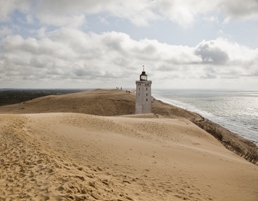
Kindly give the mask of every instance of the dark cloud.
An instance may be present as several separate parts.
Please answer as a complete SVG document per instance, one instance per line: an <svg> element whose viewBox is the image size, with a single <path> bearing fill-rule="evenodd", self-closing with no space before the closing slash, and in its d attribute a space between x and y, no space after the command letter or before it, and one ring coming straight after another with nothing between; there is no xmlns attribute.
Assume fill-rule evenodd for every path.
<svg viewBox="0 0 258 201"><path fill-rule="evenodd" d="M240 0L224 0L218 2L218 7L222 9L224 12L226 16L237 18L258 18L258 1L256 0L244 0L246 1Z"/></svg>
<svg viewBox="0 0 258 201"><path fill-rule="evenodd" d="M116 38L116 36L107 37L109 36L107 34L102 40L103 44L105 44L107 49L107 51L114 51L119 52L125 56L128 56L127 52L124 48L124 46L125 38L121 36L120 35L119 33Z"/></svg>
<svg viewBox="0 0 258 201"><path fill-rule="evenodd" d="M31 57L30 64L30 65L36 68L44 68L47 64L47 62L43 59L45 58L41 58L33 57L32 59Z"/></svg>
<svg viewBox="0 0 258 201"><path fill-rule="evenodd" d="M207 64L213 64L217 65L226 64L229 59L229 58L228 54L217 47L213 47L213 45L208 43L204 43L206 44L201 44L196 48L195 53L197 55L201 57L202 58L202 62Z"/></svg>

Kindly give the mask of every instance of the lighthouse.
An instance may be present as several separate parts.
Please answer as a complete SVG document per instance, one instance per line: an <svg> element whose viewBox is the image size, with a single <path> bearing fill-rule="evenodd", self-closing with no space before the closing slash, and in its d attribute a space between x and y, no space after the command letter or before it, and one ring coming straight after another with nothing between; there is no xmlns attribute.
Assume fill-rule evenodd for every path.
<svg viewBox="0 0 258 201"><path fill-rule="evenodd" d="M136 81L136 95L135 110L135 114L151 113L151 105L152 101L151 96L151 87L152 81L148 81L146 72L144 71L144 67L143 65L143 70L140 76L140 80L138 81Z"/></svg>

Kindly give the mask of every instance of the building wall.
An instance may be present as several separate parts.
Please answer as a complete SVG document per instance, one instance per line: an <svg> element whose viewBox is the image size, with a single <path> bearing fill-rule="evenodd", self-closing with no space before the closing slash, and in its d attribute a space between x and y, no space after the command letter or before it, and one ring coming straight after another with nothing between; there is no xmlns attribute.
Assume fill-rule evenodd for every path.
<svg viewBox="0 0 258 201"><path fill-rule="evenodd" d="M135 113L138 114L147 113L151 113L151 104L152 100L151 95L151 86L152 82L150 81L136 81L136 98Z"/></svg>

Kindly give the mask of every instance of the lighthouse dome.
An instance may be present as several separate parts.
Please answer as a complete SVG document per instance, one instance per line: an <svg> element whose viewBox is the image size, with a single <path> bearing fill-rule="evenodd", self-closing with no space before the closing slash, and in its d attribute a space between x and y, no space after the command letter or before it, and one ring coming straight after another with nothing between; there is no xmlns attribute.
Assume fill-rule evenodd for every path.
<svg viewBox="0 0 258 201"><path fill-rule="evenodd" d="M140 81L147 81L147 75L143 69L141 76L140 74Z"/></svg>

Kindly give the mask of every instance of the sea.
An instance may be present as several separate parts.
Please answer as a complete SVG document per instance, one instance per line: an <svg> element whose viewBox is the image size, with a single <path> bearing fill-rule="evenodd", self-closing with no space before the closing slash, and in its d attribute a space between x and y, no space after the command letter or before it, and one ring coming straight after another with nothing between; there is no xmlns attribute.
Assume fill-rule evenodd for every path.
<svg viewBox="0 0 258 201"><path fill-rule="evenodd" d="M152 94L154 98L162 101L169 104L174 105L187 110L195 112L206 118L243 137L253 142L258 146L258 91L231 91L209 90L186 90L164 89L152 89Z"/></svg>

